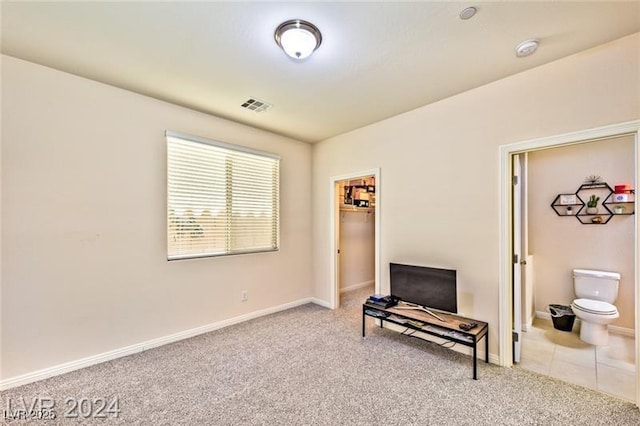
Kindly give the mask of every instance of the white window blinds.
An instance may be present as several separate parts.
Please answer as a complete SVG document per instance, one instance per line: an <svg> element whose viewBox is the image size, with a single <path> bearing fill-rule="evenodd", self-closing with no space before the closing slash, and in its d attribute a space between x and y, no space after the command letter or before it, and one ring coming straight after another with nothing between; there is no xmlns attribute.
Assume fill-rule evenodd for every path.
<svg viewBox="0 0 640 426"><path fill-rule="evenodd" d="M168 260L277 250L279 246L279 156L242 147L188 135L167 131L167 177L168 199L167 206Z"/></svg>

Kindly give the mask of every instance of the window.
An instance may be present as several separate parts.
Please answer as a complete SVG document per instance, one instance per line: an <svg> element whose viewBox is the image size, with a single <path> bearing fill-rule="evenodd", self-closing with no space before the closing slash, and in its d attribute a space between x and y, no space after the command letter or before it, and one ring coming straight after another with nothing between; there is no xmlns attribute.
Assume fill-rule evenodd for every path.
<svg viewBox="0 0 640 426"><path fill-rule="evenodd" d="M247 148L167 131L167 204L168 260L279 250L279 156Z"/></svg>

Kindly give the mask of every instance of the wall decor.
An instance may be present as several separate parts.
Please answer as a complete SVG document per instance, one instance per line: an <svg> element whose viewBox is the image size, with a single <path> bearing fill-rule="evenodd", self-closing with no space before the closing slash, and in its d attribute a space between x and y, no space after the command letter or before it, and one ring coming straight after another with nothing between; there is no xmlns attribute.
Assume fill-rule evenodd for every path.
<svg viewBox="0 0 640 426"><path fill-rule="evenodd" d="M628 185L616 185L614 190L605 182L600 182L600 176L592 175L587 178L587 182L579 186L575 193L568 194L558 194L552 202L551 207L558 216L573 216L583 224L595 224L602 225L608 223L613 216L630 215L635 214L635 202L634 198L635 190L630 189Z"/></svg>

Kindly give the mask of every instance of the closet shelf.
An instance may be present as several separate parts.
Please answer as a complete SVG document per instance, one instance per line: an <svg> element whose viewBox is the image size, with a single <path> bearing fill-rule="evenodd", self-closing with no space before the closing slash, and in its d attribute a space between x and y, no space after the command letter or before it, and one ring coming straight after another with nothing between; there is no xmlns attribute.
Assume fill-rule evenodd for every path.
<svg viewBox="0 0 640 426"><path fill-rule="evenodd" d="M370 213L374 213L375 211L375 206L363 207L358 207L351 205L341 205L340 207L340 211L345 212L353 212Z"/></svg>
<svg viewBox="0 0 640 426"><path fill-rule="evenodd" d="M341 194L342 200L340 204L340 211L349 212L362 212L371 213L375 212L375 198L376 192L375 181L371 178L365 178L348 181L346 185L341 188Z"/></svg>

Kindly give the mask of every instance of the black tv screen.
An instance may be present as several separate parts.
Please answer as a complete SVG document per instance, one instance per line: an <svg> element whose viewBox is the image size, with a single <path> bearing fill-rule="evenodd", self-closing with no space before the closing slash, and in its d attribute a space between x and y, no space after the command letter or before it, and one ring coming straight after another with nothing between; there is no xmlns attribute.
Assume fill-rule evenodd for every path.
<svg viewBox="0 0 640 426"><path fill-rule="evenodd" d="M403 301L434 309L457 314L456 276L456 270L445 269L390 263L390 287L391 295L397 297Z"/></svg>

